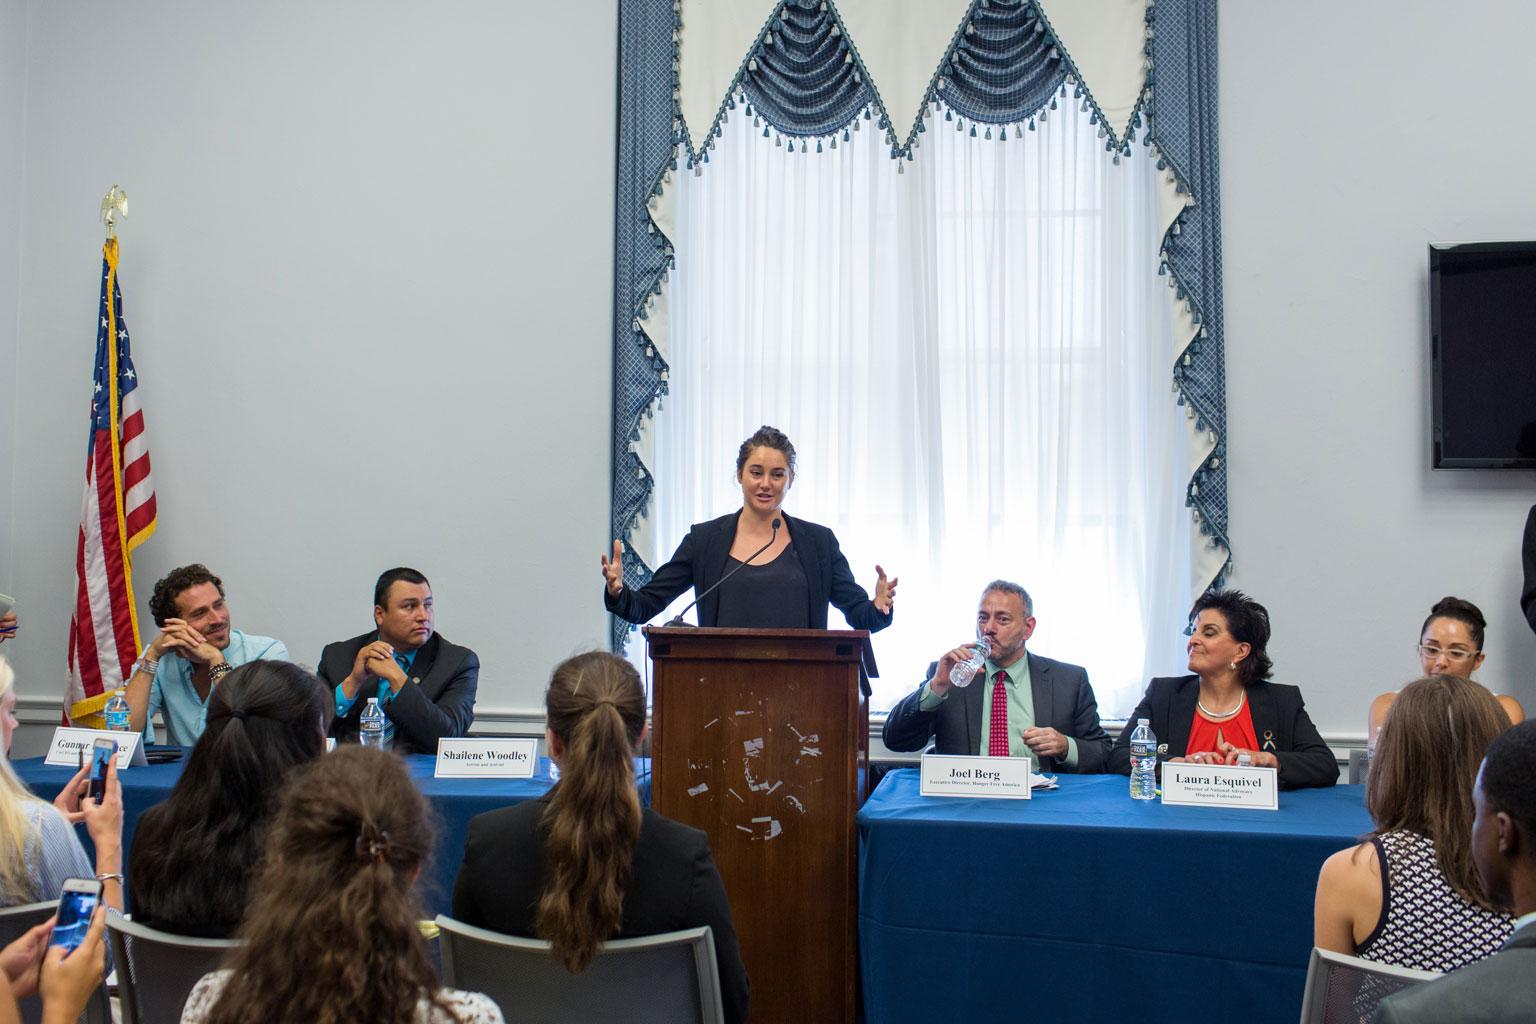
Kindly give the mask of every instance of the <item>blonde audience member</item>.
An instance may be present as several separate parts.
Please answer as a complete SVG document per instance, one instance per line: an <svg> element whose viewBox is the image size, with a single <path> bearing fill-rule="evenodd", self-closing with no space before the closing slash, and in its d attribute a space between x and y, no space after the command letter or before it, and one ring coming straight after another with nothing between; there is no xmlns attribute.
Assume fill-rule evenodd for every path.
<svg viewBox="0 0 1536 1024"><path fill-rule="evenodd" d="M15 726L14 674L4 658L0 658L0 736L7 756L0 759L0 908L58 898L63 879L74 877L101 877L107 904L123 908L122 870L123 804L115 762L109 766L106 794L100 804L89 798L89 764L80 769L50 806L29 792L10 766L8 755ZM94 868L71 826L84 821L97 853Z"/></svg>

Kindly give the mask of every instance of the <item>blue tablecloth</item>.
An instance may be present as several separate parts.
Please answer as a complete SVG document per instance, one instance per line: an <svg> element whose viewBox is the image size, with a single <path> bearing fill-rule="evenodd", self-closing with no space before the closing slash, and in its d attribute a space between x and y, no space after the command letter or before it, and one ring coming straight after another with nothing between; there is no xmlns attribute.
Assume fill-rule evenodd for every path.
<svg viewBox="0 0 1536 1024"><path fill-rule="evenodd" d="M1312 937L1313 893L1322 860L1371 829L1360 786L1282 793L1280 811L1177 807L1130 801L1124 776L1060 776L1061 789L1024 801L920 797L917 769L889 772L860 813L860 940L866 1015L869 1024L947 1021L1236 1020L1292 1024L1298 1019Z"/></svg>
<svg viewBox="0 0 1536 1024"><path fill-rule="evenodd" d="M438 837L432 861L423 869L419 889L428 917L450 910L453 883L462 859L469 820L477 814L540 796L552 786L548 759L542 759L533 779L505 780L433 778L435 759L432 755L414 755L404 758L412 776L438 814ZM132 836L138 817L147 808L165 799L181 773L183 761L135 767L121 773L125 810L124 836L125 858L131 853ZM75 773L73 769L44 765L41 757L12 762L19 776L35 794L50 801ZM643 759L636 763L642 798L649 801L649 760ZM90 841L81 827L79 834L91 853Z"/></svg>

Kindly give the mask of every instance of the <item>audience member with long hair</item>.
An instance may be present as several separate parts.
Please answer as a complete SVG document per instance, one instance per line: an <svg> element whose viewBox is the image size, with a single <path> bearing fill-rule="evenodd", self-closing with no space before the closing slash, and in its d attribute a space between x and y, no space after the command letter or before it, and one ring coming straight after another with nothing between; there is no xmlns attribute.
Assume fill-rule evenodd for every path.
<svg viewBox="0 0 1536 1024"><path fill-rule="evenodd" d="M1469 678L1485 662L1484 648L1486 621L1480 609L1471 602L1451 595L1439 600L1431 609L1421 628L1417 649L1422 671L1426 675L1448 675ZM1374 751L1379 730L1397 694L1389 692L1378 695L1371 704L1368 719L1367 747ZM1496 698L1511 723L1522 722L1525 716L1523 706L1513 696L1497 694Z"/></svg>
<svg viewBox="0 0 1536 1024"><path fill-rule="evenodd" d="M548 750L561 770L560 780L545 797L480 815L470 822L465 856L453 894L454 917L467 923L505 933L549 940L555 956L572 972L584 971L604 940L656 934L706 925L712 928L727 1021L740 1022L747 1016L749 989L723 884L712 859L705 834L640 807L632 762L646 726L645 698L637 671L625 659L596 651L568 659L555 669L546 694Z"/></svg>
<svg viewBox="0 0 1536 1024"><path fill-rule="evenodd" d="M103 897L109 905L122 909L123 890L121 883L123 804L115 761L109 767L106 793L100 804L88 797L90 764L83 765L50 806L30 793L12 769L8 757L15 720L14 674L4 658L0 658L0 736L7 756L0 758L0 908L58 898L64 878L103 876ZM72 825L84 822L96 852L94 867L88 858Z"/></svg>
<svg viewBox="0 0 1536 1024"><path fill-rule="evenodd" d="M1317 947L1402 967L1445 972L1494 954L1510 935L1514 920L1495 903L1475 868L1470 840L1474 811L1472 792L1480 765L1491 742L1510 724L1503 710L1486 688L1460 676L1438 675L1416 680L1398 693L1381 731L1366 787L1366 802L1376 828L1367 841L1331 856L1320 870L1313 923Z"/></svg>
<svg viewBox="0 0 1536 1024"><path fill-rule="evenodd" d="M269 1024L275 1020L322 1024L367 1021L371 1024L500 1024L504 1018L486 996L441 988L416 923L423 914L413 886L433 846L434 832L425 801L399 758L379 750L347 745L296 771L284 790L268 835L267 852L238 935L245 943L227 959L228 968L203 978L190 994L182 1024Z"/></svg>
<svg viewBox="0 0 1536 1024"><path fill-rule="evenodd" d="M253 661L233 671L215 687L208 700L206 724L170 797L144 813L137 824L129 873L134 917L139 923L180 934L222 938L232 934L244 914L248 887L262 858L266 832L279 789L294 768L317 758L324 751L330 704L323 686L313 675L291 662Z"/></svg>

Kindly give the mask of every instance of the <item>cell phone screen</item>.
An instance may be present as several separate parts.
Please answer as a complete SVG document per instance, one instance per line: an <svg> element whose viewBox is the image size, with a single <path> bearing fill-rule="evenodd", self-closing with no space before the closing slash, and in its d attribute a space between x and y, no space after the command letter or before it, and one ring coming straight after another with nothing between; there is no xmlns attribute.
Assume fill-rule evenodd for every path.
<svg viewBox="0 0 1536 1024"><path fill-rule="evenodd" d="M100 882L71 879L66 881L60 897L56 923L51 934L50 945L63 947L71 952L80 946L86 935L93 915L100 901ZM93 884L96 890L76 889L71 885L82 885Z"/></svg>
<svg viewBox="0 0 1536 1024"><path fill-rule="evenodd" d="M92 768L90 778L90 797L100 804L105 797L108 768L117 751L116 741L98 740L92 746Z"/></svg>

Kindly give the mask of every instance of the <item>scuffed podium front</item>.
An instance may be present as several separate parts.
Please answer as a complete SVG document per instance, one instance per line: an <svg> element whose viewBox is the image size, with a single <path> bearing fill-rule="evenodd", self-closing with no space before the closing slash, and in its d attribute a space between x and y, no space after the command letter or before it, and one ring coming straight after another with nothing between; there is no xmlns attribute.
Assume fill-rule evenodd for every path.
<svg viewBox="0 0 1536 1024"><path fill-rule="evenodd" d="M653 666L652 806L665 816L705 830L727 889L752 987L752 1020L763 1022L854 1022L858 999L856 814L867 791L869 678L877 676L868 631L650 627L644 629Z"/></svg>

